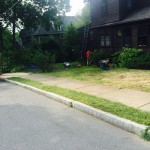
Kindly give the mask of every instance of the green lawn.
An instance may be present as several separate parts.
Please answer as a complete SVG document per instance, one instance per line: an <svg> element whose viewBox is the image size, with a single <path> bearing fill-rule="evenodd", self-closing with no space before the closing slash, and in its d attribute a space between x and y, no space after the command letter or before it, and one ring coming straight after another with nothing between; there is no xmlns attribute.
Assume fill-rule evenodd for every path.
<svg viewBox="0 0 150 150"><path fill-rule="evenodd" d="M76 101L79 101L95 108L114 114L119 116L136 122L142 124L150 126L150 112L146 112L130 107L127 106L120 103L112 102L109 101L104 99L93 96L86 94L62 88L54 86L51 86L45 85L39 82L26 79L19 78L13 77L15 78L10 78L10 80L18 81L19 82L36 87L40 89L58 94L72 99ZM69 73L71 71L70 69Z"/></svg>
<svg viewBox="0 0 150 150"><path fill-rule="evenodd" d="M150 70L144 70L126 69L113 69L105 71L101 70L100 68L94 67L89 67L83 66L85 67L77 68L73 68L66 70L62 69L58 70L54 70L53 72L46 73L46 75L61 77L70 78L79 80L83 81L87 81L95 83L99 83L107 85L112 86L119 88L127 88L136 89L138 90L150 92Z"/></svg>

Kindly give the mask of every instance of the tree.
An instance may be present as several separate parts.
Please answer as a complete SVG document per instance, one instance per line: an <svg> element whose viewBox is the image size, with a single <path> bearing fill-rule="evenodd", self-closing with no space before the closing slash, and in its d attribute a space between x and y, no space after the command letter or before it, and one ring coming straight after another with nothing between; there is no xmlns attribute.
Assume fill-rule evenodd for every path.
<svg viewBox="0 0 150 150"><path fill-rule="evenodd" d="M81 14L77 14L76 16L76 20L75 24L74 24L76 28L79 28L88 24L91 22L90 11L90 4L88 3L86 3L84 8L82 10Z"/></svg>
<svg viewBox="0 0 150 150"><path fill-rule="evenodd" d="M40 24L41 24L46 27L50 25L51 21L55 21L56 18L64 13L64 12L69 10L70 8L70 0L4 0L6 1L0 0L0 45L1 45L0 49L2 49L4 48L3 39L3 34L4 30L8 27L12 27L12 25L14 26L13 31L14 33L15 31L16 26L18 29L24 27L28 29L28 31L32 31L30 30L35 27Z"/></svg>
<svg viewBox="0 0 150 150"><path fill-rule="evenodd" d="M74 24L70 24L67 28L65 33L64 36L64 41L63 45L64 43L64 47L65 59L67 61L74 61L78 59L80 54L78 53L80 53L79 48L79 35L77 29L72 25Z"/></svg>

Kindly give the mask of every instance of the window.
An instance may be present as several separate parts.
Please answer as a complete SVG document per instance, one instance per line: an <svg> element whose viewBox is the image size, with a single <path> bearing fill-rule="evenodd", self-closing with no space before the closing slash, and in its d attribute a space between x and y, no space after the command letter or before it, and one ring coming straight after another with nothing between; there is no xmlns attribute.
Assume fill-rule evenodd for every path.
<svg viewBox="0 0 150 150"><path fill-rule="evenodd" d="M129 27L125 28L124 28L117 30L116 35L116 43L117 47L131 47L132 45L132 41L131 28Z"/></svg>
<svg viewBox="0 0 150 150"><path fill-rule="evenodd" d="M110 46L111 44L111 40L110 36L106 36L105 39L106 37L106 46Z"/></svg>
<svg viewBox="0 0 150 150"><path fill-rule="evenodd" d="M148 42L149 30L149 26L147 25L142 25L138 26L138 45L139 47L143 47L148 46Z"/></svg>
<svg viewBox="0 0 150 150"><path fill-rule="evenodd" d="M123 47L123 34L121 29L119 29L118 31L117 29L116 36L116 43L117 47Z"/></svg>
<svg viewBox="0 0 150 150"><path fill-rule="evenodd" d="M150 35L150 24L148 27L148 35Z"/></svg>
<svg viewBox="0 0 150 150"><path fill-rule="evenodd" d="M105 36L101 36L101 46L105 46Z"/></svg>
<svg viewBox="0 0 150 150"><path fill-rule="evenodd" d="M143 47L147 46L148 42L148 37L146 36L141 36L143 37L138 37L138 45L139 47Z"/></svg>
<svg viewBox="0 0 150 150"><path fill-rule="evenodd" d="M90 40L94 40L94 32L92 31L91 30L89 34L90 36Z"/></svg>
<svg viewBox="0 0 150 150"><path fill-rule="evenodd" d="M131 47L132 45L132 41L131 28L124 28L123 31L123 46L126 47Z"/></svg>
<svg viewBox="0 0 150 150"><path fill-rule="evenodd" d="M102 30L101 35L100 41L101 47L107 47L111 46L111 37L109 32L105 32L103 31Z"/></svg>
<svg viewBox="0 0 150 150"><path fill-rule="evenodd" d="M136 2L135 0L127 0L127 7L128 9L132 9L134 6Z"/></svg>
<svg viewBox="0 0 150 150"><path fill-rule="evenodd" d="M129 9L133 8L132 7L132 0L128 0L127 3L128 10Z"/></svg>
<svg viewBox="0 0 150 150"><path fill-rule="evenodd" d="M101 13L102 15L106 15L107 13L107 0L102 0L101 5Z"/></svg>
<svg viewBox="0 0 150 150"><path fill-rule="evenodd" d="M57 31L62 31L62 26L61 25L57 27Z"/></svg>

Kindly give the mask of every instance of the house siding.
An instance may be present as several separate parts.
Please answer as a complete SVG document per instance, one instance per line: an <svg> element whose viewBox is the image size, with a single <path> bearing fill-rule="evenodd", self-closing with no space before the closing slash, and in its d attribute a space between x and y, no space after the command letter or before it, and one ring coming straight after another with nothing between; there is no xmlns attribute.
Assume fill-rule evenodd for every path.
<svg viewBox="0 0 150 150"><path fill-rule="evenodd" d="M112 51L114 52L119 50L123 47L132 47L141 48L144 50L150 50L150 10L149 12L150 1L144 0L131 0L133 1L125 0L108 0L107 3L107 10L106 14L102 14L101 11L101 4L102 0L92 0L90 1L91 11L91 26L90 31L93 31L94 35L94 40L88 40L88 47L91 47L91 49L102 49L108 51ZM139 28L142 24L144 28L140 29L140 30L144 29L148 27L149 28L149 32L147 35L142 35L142 36L139 34ZM106 43L111 36L111 43L110 45L106 44ZM101 45L103 44L100 42L105 42L105 45ZM143 45L143 39L146 39ZM106 32L104 36L102 32ZM127 3L132 1L132 6L131 3ZM121 35L119 35L119 32L121 32Z"/></svg>
<svg viewBox="0 0 150 150"><path fill-rule="evenodd" d="M149 6L150 6L150 1L147 0L119 0L119 20L122 20L123 19L137 9L143 8ZM129 1L131 2L131 7L129 7Z"/></svg>
<svg viewBox="0 0 150 150"><path fill-rule="evenodd" d="M148 0L136 0L137 6L137 8L141 8L145 7L150 6L150 1Z"/></svg>
<svg viewBox="0 0 150 150"><path fill-rule="evenodd" d="M117 0L108 0L107 3L107 13L103 15L102 16L101 3L102 0L94 0L90 3L92 3L91 8L91 26L96 26L102 24L113 22L118 21L119 19L119 1Z"/></svg>

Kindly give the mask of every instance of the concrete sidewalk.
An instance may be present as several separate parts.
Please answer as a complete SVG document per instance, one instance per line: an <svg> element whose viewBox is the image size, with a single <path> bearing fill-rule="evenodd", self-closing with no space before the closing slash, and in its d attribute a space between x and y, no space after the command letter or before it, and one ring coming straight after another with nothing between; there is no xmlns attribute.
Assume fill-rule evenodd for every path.
<svg viewBox="0 0 150 150"><path fill-rule="evenodd" d="M52 85L56 86L73 90L80 92L86 93L92 95L99 97L104 98L111 101L123 103L123 104L136 108L146 111L150 111L150 93L148 92L144 92L131 89L120 89L113 87L106 86L101 84L95 84L88 82L80 81L71 79L54 77L55 76L50 76L34 73L10 73L6 74L0 75L0 78L6 78L4 79L11 77L20 77L37 81L41 82L48 85Z"/></svg>

